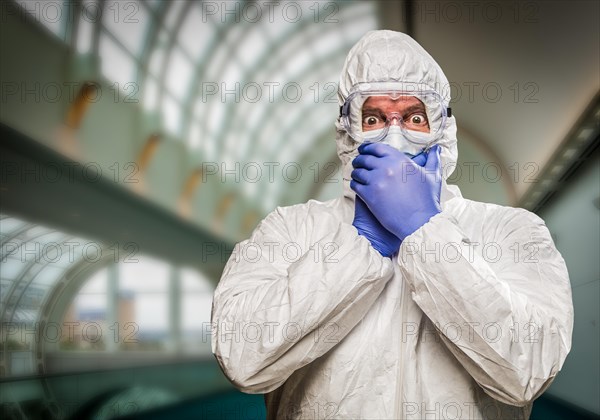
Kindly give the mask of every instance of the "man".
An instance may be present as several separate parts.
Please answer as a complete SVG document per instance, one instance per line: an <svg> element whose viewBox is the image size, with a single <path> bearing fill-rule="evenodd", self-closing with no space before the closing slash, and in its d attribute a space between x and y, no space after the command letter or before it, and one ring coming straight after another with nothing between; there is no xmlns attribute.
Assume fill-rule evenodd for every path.
<svg viewBox="0 0 600 420"><path fill-rule="evenodd" d="M264 393L269 418L396 418L529 418L532 401L548 387L560 369L571 346L573 311L568 273L543 221L529 211L463 199L458 188L445 182L457 162L456 124L442 91L449 83L431 56L409 36L391 31L368 32L351 50L345 62L339 85L341 115L337 122L337 152L343 164L344 196L327 202L310 201L304 204L276 209L260 223L249 240L241 242L225 268L213 300L213 352L228 379L246 393ZM281 250L291 243L303 251L297 259L288 256ZM239 249L250 244L259 251L240 259Z"/></svg>

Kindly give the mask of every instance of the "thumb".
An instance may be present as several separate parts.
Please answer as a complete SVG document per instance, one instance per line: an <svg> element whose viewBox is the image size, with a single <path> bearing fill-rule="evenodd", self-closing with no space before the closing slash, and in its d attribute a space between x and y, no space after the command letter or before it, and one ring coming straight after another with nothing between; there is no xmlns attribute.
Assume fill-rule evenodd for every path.
<svg viewBox="0 0 600 420"><path fill-rule="evenodd" d="M369 211L367 206L365 202L361 199L359 195L357 194L355 197L355 212L360 213L358 212L363 213Z"/></svg>
<svg viewBox="0 0 600 420"><path fill-rule="evenodd" d="M356 194L355 202L354 215L354 222L364 223L370 219L370 212L365 202Z"/></svg>

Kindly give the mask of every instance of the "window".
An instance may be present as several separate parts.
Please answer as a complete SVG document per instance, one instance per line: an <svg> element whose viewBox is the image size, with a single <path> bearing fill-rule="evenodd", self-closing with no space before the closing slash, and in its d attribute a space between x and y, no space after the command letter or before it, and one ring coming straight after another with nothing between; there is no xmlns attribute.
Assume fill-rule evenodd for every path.
<svg viewBox="0 0 600 420"><path fill-rule="evenodd" d="M121 263L104 268L94 273L84 284L74 298L64 317L63 335L59 349L65 351L144 351L168 353L174 351L200 355L210 355L210 315L214 289L209 280L196 270L189 268L177 268L164 261L141 255L136 263Z"/></svg>
<svg viewBox="0 0 600 420"><path fill-rule="evenodd" d="M181 269L181 288L182 298L181 305L182 351L188 353L194 353L199 351L203 351L210 355L210 323L213 291L213 288L209 281L198 272L190 269Z"/></svg>
<svg viewBox="0 0 600 420"><path fill-rule="evenodd" d="M139 257L137 262L121 262L118 267L118 302L117 306L118 320L118 327L120 331L119 348L123 350L166 350L169 337L169 297L170 267L167 263L148 257Z"/></svg>
<svg viewBox="0 0 600 420"><path fill-rule="evenodd" d="M62 325L62 335L59 349L64 350L91 350L99 351L107 349L107 340L111 339L107 323L108 300L107 293L108 269L105 268L95 273L83 286L67 310Z"/></svg>

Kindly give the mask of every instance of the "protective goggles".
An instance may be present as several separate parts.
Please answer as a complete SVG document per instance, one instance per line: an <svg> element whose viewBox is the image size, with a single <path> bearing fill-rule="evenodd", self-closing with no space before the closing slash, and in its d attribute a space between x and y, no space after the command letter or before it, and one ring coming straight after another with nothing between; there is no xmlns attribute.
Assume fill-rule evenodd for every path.
<svg viewBox="0 0 600 420"><path fill-rule="evenodd" d="M407 140L424 147L429 147L441 136L447 118L451 116L451 109L445 106L442 98L437 92L418 83L396 82L375 82L373 83L358 83L353 87L340 111L342 125L350 136L357 142L377 142L385 139L391 126L398 126Z"/></svg>

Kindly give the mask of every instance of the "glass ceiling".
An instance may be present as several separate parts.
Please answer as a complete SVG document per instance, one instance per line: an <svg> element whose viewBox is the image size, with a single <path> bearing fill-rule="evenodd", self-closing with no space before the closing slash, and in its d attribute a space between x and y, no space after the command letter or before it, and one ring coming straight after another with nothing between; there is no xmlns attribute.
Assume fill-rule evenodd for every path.
<svg viewBox="0 0 600 420"><path fill-rule="evenodd" d="M114 1L84 0L80 2L65 2L64 10L55 11L39 2L18 1L22 8L35 17L55 35L79 53L100 56L100 72L109 82L116 83L123 93L139 99L142 108L152 115L158 115L167 138L183 142L189 149L190 168L206 162L218 162L230 170L237 163L255 162L264 169L264 162L298 162L306 172L317 155L321 165L335 157L334 130L333 124L338 112L336 92L339 73L348 50L365 32L377 28L376 5L371 2L263 2L229 1L225 2L177 1ZM273 182L263 175L258 182L244 182L234 188L265 213L280 203L290 184L285 182ZM303 176L296 189L298 196L308 191L312 176Z"/></svg>
<svg viewBox="0 0 600 420"><path fill-rule="evenodd" d="M214 286L204 275L192 268L174 266L168 262L137 254L133 262L121 257L115 265L110 245L74 236L8 215L0 215L0 320L4 326L0 344L0 353L5 357L10 357L7 349L24 350L33 357L33 339L37 343L40 338L36 328L48 313L47 309L55 303L49 300L60 281L78 281L81 287L70 296L72 308L78 315L68 321L106 319L114 310L113 319L120 321L121 328L129 322L135 322L137 335L141 344L132 349L143 348L144 338L149 336L158 341L158 349L183 349L190 348L197 352L209 352L209 341L206 337L210 320L210 311ZM111 297L118 300L122 297L129 299L129 315L108 302ZM8 366L8 375L33 373L34 365L28 363L29 368L17 370L9 360L4 364ZM92 265L99 264L97 269L85 272L87 277L79 280L72 269ZM115 292L112 296L107 289L110 269L115 273ZM178 315L170 309L172 305L179 310ZM109 261L102 256L110 254ZM173 345L175 341L186 344ZM174 281L177 287L170 286Z"/></svg>
<svg viewBox="0 0 600 420"><path fill-rule="evenodd" d="M0 215L0 238L1 242L0 259L1 263L0 278L0 318L1 322L33 323L38 320L40 311L52 287L65 273L72 266L81 260L75 256L82 256L85 248L91 242L80 238L70 236L60 232L4 215Z"/></svg>

